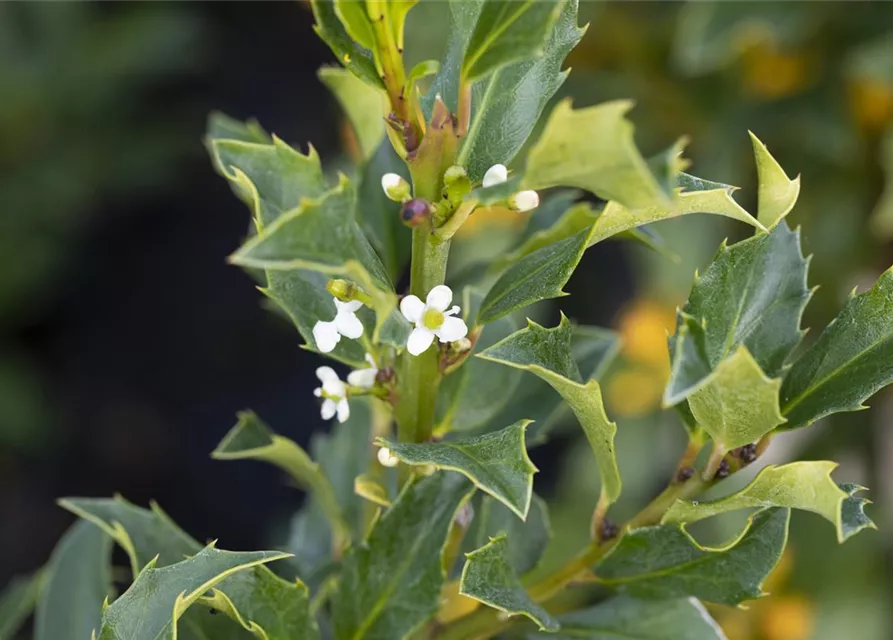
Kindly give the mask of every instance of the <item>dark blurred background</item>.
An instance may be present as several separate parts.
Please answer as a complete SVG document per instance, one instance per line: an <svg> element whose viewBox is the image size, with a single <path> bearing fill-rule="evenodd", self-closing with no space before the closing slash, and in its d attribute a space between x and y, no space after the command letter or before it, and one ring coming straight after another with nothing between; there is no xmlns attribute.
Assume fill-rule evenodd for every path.
<svg viewBox="0 0 893 640"><path fill-rule="evenodd" d="M328 163L341 162L345 142L343 116L315 74L332 56L312 32L310 9L300 2L163 3L0 3L0 590L11 576L40 568L72 517L53 503L58 496L122 494L139 505L153 499L198 539L219 538L224 548L261 548L301 501L301 495L263 464L213 462L208 455L233 422L236 410L252 407L279 431L304 444L322 425L311 392L318 359L300 350L298 333L262 306L250 278L224 262L248 228L246 211L212 169L201 143L208 111L218 109L238 118L252 117L293 145L313 144ZM618 97L634 97L638 141L647 154L666 147L681 134L690 134L693 174L739 185L741 205L755 211L755 173L746 130L752 128L791 175L802 173L803 191L791 220L803 227L805 252L815 253L809 282L822 285L804 320L816 336L854 285L867 286L893 259L893 3L581 3L581 23L592 21L588 34L567 62L575 69L562 91L580 106ZM774 443L770 461L829 458L844 462L835 478L871 486L878 532L866 532L841 548L813 516L796 514L791 549L771 586L774 596L754 604L748 614L730 610L718 614L732 640L891 639L893 478L885 462L893 456L893 397L883 392L866 412L844 415ZM627 243L608 243L588 253L561 307L579 322L616 327L627 338L621 362L605 385L610 413L620 421L619 447L626 488L619 515L656 493L677 453L679 427L655 411L667 372L664 330L672 325L674 306L685 300L694 268L704 268L723 237L741 238L748 230L719 218L697 216L656 226L673 257ZM558 534L583 535L597 488L587 450L568 435L535 452L538 491L557 499L552 521ZM425 1L411 13L406 47L411 60L441 57L446 6ZM492 217L465 228L456 259L476 252L474 239L518 232L518 218Z"/></svg>

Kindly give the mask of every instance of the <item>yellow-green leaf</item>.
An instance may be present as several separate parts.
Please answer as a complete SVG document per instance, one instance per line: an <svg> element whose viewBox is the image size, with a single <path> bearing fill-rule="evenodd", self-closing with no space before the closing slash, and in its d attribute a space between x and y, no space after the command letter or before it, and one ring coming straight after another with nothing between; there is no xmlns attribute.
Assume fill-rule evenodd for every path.
<svg viewBox="0 0 893 640"><path fill-rule="evenodd" d="M423 443L396 442L380 437L378 443L389 448L392 454L407 464L418 466L429 465L439 469L455 471L465 475L479 488L504 504L522 519L526 519L531 500L533 476L537 470L528 457L524 437L526 427L529 421L524 420L496 432L474 437Z"/></svg>
<svg viewBox="0 0 893 640"><path fill-rule="evenodd" d="M347 70L339 67L321 67L318 72L318 76L334 95L351 125L360 148L362 159L369 160L374 154L385 135L384 122L387 106L386 94L378 88L373 87L359 79Z"/></svg>
<svg viewBox="0 0 893 640"><path fill-rule="evenodd" d="M373 28L366 7L366 0L331 0L334 7L335 13L348 35L357 43L366 49L375 50L375 38Z"/></svg>
<svg viewBox="0 0 893 640"><path fill-rule="evenodd" d="M581 425L598 463L602 482L602 500L607 504L614 502L621 493L621 481L614 450L614 437L616 433L616 424L610 421L606 415L598 382L593 379L583 382L577 365L571 353L572 330L567 318L562 314L560 325L549 330L529 320L528 327L514 333L476 356L530 372L544 380L558 392L571 408Z"/></svg>
<svg viewBox="0 0 893 640"><path fill-rule="evenodd" d="M383 82L377 70L372 54L367 47L363 47L352 39L336 14L334 3L330 0L311 0L311 5L316 22L314 29L317 34L330 48L339 62L365 82L373 86L384 88Z"/></svg>
<svg viewBox="0 0 893 640"><path fill-rule="evenodd" d="M839 542L844 542L847 536L843 521L843 506L850 496L831 479L831 472L837 467L837 463L826 461L801 461L779 466L769 466L761 470L752 482L738 492L713 501L697 501L693 502L678 500L671 506L662 519L663 523L689 523L730 511L747 508L784 507L799 509L817 513L835 525Z"/></svg>
<svg viewBox="0 0 893 640"><path fill-rule="evenodd" d="M540 629L553 632L558 630L559 626L557 622L544 608L533 601L524 588L509 560L508 543L505 534L492 539L487 545L465 555L467 559L463 569L460 584L459 594L472 598L501 611L509 616L524 615L537 624Z"/></svg>
<svg viewBox="0 0 893 640"><path fill-rule="evenodd" d="M779 410L779 392L782 380L767 378L746 347L742 346L717 366L711 375L697 390L688 396L689 407L697 422L701 424L720 448L730 450L756 441L785 421Z"/></svg>
<svg viewBox="0 0 893 640"><path fill-rule="evenodd" d="M771 229L787 216L794 206L798 198L800 190L800 177L790 180L780 165L771 155L766 147L753 133L749 132L753 146L758 176L759 189L758 194L758 219L767 229Z"/></svg>

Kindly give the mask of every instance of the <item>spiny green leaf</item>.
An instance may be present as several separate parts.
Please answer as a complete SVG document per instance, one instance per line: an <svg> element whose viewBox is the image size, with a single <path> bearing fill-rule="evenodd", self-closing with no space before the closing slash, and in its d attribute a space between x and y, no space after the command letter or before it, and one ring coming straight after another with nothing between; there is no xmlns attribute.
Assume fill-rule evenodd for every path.
<svg viewBox="0 0 893 640"><path fill-rule="evenodd" d="M266 132L256 119L250 119L244 122L233 118L222 112L214 111L209 114L207 125L207 142L226 139L251 143L272 144L274 139ZM216 167L222 174L226 169L222 167Z"/></svg>
<svg viewBox="0 0 893 640"><path fill-rule="evenodd" d="M720 363L702 385L688 396L689 407L698 424L702 425L717 445L726 451L755 442L785 421L779 410L778 394L781 387L781 379L769 379L762 371L745 346L740 346L735 352Z"/></svg>
<svg viewBox="0 0 893 640"><path fill-rule="evenodd" d="M311 5L316 21L314 29L317 34L330 48L339 62L365 82L375 87L385 88L383 82L377 71L371 52L353 41L347 32L336 14L334 3L328 0L311 0Z"/></svg>
<svg viewBox="0 0 893 640"><path fill-rule="evenodd" d="M503 266L519 262L520 260L541 249L572 237L584 231L592 228L601 212L594 209L590 203L582 202L565 209L560 217L556 219L552 225L538 230L529 235L519 246L497 261L497 266ZM540 214L538 210L535 216L530 219L535 220Z"/></svg>
<svg viewBox="0 0 893 640"><path fill-rule="evenodd" d="M548 329L528 320L528 327L517 332L476 356L534 373L553 387L570 406L580 423L597 460L602 481L602 498L610 503L616 500L621 490L621 481L616 461L613 442L617 424L610 421L606 415L598 382L591 379L583 384L580 372L571 352L572 329L567 319L562 313L560 324L556 328Z"/></svg>
<svg viewBox="0 0 893 640"><path fill-rule="evenodd" d="M758 195L758 219L767 229L771 229L787 216L794 206L798 198L800 189L800 177L790 180L782 168L769 152L765 145L751 132L749 132L753 146L758 175L759 190Z"/></svg>
<svg viewBox="0 0 893 640"><path fill-rule="evenodd" d="M307 269L334 276L343 276L353 281L371 297L377 318L377 328L383 324L396 305L396 298L388 274L355 220L356 196L355 189L343 175L338 185L316 200L304 200L299 207L281 216L260 235L248 240L229 260L237 265L275 270Z"/></svg>
<svg viewBox="0 0 893 640"><path fill-rule="evenodd" d="M34 640L59 640L63 638L89 638L92 632L99 627L103 603L113 592L111 581L111 558L112 540L89 522L78 521L63 535L53 552L47 567L36 608Z"/></svg>
<svg viewBox="0 0 893 640"><path fill-rule="evenodd" d="M45 574L45 570L40 570L29 576L14 577L0 593L0 638L16 638L15 634L30 615L35 607L42 587Z"/></svg>
<svg viewBox="0 0 893 640"><path fill-rule="evenodd" d="M578 0L567 0L561 7L559 16L551 27L545 42L542 55L499 68L487 77L474 84L472 92L472 117L468 132L462 141L457 162L465 167L473 182L479 181L490 166L499 163L509 165L531 133L547 104L566 79L568 71L562 71L562 65L565 58L581 39L586 30L577 26Z"/></svg>
<svg viewBox="0 0 893 640"><path fill-rule="evenodd" d="M567 295L562 289L572 275L586 248L590 230L584 230L570 237L542 248L526 256L510 267L493 285L482 302L478 323L486 324L536 302Z"/></svg>
<svg viewBox="0 0 893 640"><path fill-rule="evenodd" d="M785 378L781 393L782 412L788 419L785 429L791 429L806 426L823 417L833 413L864 409L863 402L881 388L893 381L893 268L882 274L872 289L850 298L835 320L827 326L817 341L795 362Z"/></svg>
<svg viewBox="0 0 893 640"><path fill-rule="evenodd" d="M468 532L467 540L472 550L485 545L492 538L504 535L507 540L506 558L518 576L522 576L536 567L550 541L552 534L547 505L543 499L534 494L530 509L525 521L518 519L515 513L493 498L485 497L481 500L480 507L472 522L472 529Z"/></svg>
<svg viewBox="0 0 893 640"><path fill-rule="evenodd" d="M347 117L356 136L362 158L366 160L370 159L385 137L384 118L387 102L385 92L362 81L349 71L338 67L321 67L318 72L318 76L334 95Z"/></svg>
<svg viewBox="0 0 893 640"><path fill-rule="evenodd" d="M529 152L524 182L524 188L540 189L556 186L576 186L627 207L642 208L670 201L670 194L664 192L634 143L632 125L624 116L633 107L630 101L615 101L573 111L569 100L564 100L555 107L539 139Z"/></svg>
<svg viewBox="0 0 893 640"><path fill-rule="evenodd" d="M513 422L494 423L493 419L508 403L522 376L521 372L476 358L468 358L460 368L445 378L439 389L437 413L438 424L437 431L442 434L451 431L467 432L479 430L489 425L500 425ZM473 353L477 353L503 339L518 328L514 319L506 316L486 326L475 342ZM463 292L462 308L467 326L474 326L484 295L469 286Z"/></svg>
<svg viewBox="0 0 893 640"><path fill-rule="evenodd" d="M631 530L611 549L594 569L601 582L608 586L619 588L636 597L651 599L664 599L690 596L721 604L736 605L746 600L761 597L763 582L779 561L787 539L790 510L778 508L763 510L753 515L741 536L725 547L711 548L701 546L680 526L668 525L652 526Z"/></svg>
<svg viewBox="0 0 893 640"><path fill-rule="evenodd" d="M872 503L868 500L855 495L858 493L865 490L865 488L856 484L843 483L838 486L847 494L847 498L843 502L841 510L841 524L844 540L848 539L865 528L877 529L876 525L865 515L864 510L865 505Z"/></svg>
<svg viewBox="0 0 893 640"><path fill-rule="evenodd" d="M612 598L593 607L558 617L560 628L558 634L533 633L526 637L531 640L535 638L551 638L555 640L587 639L594 640L726 640L725 634L699 601L695 598L648 601L621 596Z"/></svg>
<svg viewBox="0 0 893 640"><path fill-rule="evenodd" d="M466 555L467 559L462 574L459 593L502 611L509 615L524 615L537 624L541 630L556 631L559 627L557 621L543 608L532 600L522 585L508 558L508 543L505 534L493 539L486 545Z"/></svg>
<svg viewBox="0 0 893 640"><path fill-rule="evenodd" d="M723 246L703 275L696 278L683 311L703 327L702 335L693 334L694 326L689 327L688 344L678 345L673 361L674 373L677 366L683 374L704 373L703 366L677 360L695 357L693 341L703 341L701 357L706 356L710 369L715 368L741 345L745 346L768 377L776 377L783 373L786 360L802 338L800 319L811 294L807 286L808 261L801 254L799 231L792 231L782 222L769 234L760 234L729 247ZM674 404L686 395L680 389L697 387L698 380L693 377L686 384L672 378L669 386L678 390L672 398L667 397L667 404Z"/></svg>
<svg viewBox="0 0 893 640"><path fill-rule="evenodd" d="M441 555L456 512L473 491L473 485L458 473L438 472L423 479L407 484L394 504L378 519L368 537L362 544L352 547L344 559L340 584L333 598L333 614L336 640L397 640L407 637L433 616L438 607L443 579Z"/></svg>
<svg viewBox="0 0 893 640"><path fill-rule="evenodd" d="M683 401L709 379L712 369L707 352L705 329L703 322L680 310L677 314L677 323L676 334L669 339L671 358L671 373L664 392L663 403L665 407L674 406Z"/></svg>
<svg viewBox="0 0 893 640"><path fill-rule="evenodd" d="M548 35L561 10L565 0L553 0L549 2L498 0L485 0L466 48L462 65L461 77L469 81L475 81L504 66L519 60L541 56Z"/></svg>
<svg viewBox="0 0 893 640"><path fill-rule="evenodd" d="M378 443L389 448L391 453L408 465L430 465L440 469L456 471L468 477L480 489L503 503L522 519L526 519L532 495L533 474L538 471L528 457L524 440L524 432L529 421L521 421L496 432L467 438L425 443L394 442L385 438L377 438Z"/></svg>
<svg viewBox="0 0 893 640"><path fill-rule="evenodd" d="M212 454L213 458L220 460L231 460L254 459L266 461L279 467L285 471L303 488L312 491L329 518L337 539L341 544L350 538L350 531L330 483L319 467L302 448L290 439L277 435L252 412L245 411L238 414L238 422L222 440Z"/></svg>
<svg viewBox="0 0 893 640"><path fill-rule="evenodd" d="M661 523L690 523L722 513L745 508L785 507L811 511L820 515L836 526L839 543L846 540L842 517L843 504L850 496L831 479L831 472L837 467L837 463L826 461L801 461L779 466L769 466L761 470L751 483L736 493L716 500L706 502L698 501L692 502L677 500L664 515Z"/></svg>
<svg viewBox="0 0 893 640"><path fill-rule="evenodd" d="M181 615L205 593L230 576L238 572L276 560L288 557L285 553L270 551L240 552L221 551L209 546L190 558L164 568L156 568L154 559L145 567L125 593L103 611L102 623L97 636L98 640L119 640L124 637L142 640L177 640L176 624Z"/></svg>

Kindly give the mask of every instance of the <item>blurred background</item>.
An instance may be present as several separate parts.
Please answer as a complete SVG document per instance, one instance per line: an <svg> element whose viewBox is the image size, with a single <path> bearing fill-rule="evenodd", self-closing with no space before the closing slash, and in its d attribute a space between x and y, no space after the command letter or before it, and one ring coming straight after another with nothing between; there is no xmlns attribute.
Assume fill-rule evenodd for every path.
<svg viewBox="0 0 893 640"><path fill-rule="evenodd" d="M223 548L260 548L280 536L303 498L272 469L259 464L215 463L208 455L242 409L251 407L283 434L305 444L321 423L312 394L317 358L299 349L299 335L263 307L249 277L223 262L245 234L247 213L211 167L201 143L208 112L216 108L240 119L256 117L264 127L297 146L312 141L325 161L336 164L350 154L351 142L336 103L315 76L332 55L311 31L312 15L303 3L6 3L0 3L0 590L13 576L38 570L73 517L53 503L61 495L107 496L117 491L141 506L153 499L197 539L218 538ZM561 92L581 106L620 97L634 98L637 140L647 156L687 133L693 174L740 186L739 203L755 211L755 172L747 129L756 132L790 175L802 174L802 193L790 220L802 228L805 253L814 253L809 283L821 284L803 320L816 336L854 286L867 287L893 260L893 3L581 3L581 23L592 22L587 35L567 61L574 70ZM795 513L789 550L767 588L774 594L743 611L715 611L731 640L886 639L893 637L893 470L893 392L876 395L870 411L841 415L775 441L764 462L829 458L842 462L835 479L870 486L875 503L868 511L879 527L838 548L833 530L810 515ZM673 416L656 412L668 368L665 341L676 306L685 300L695 268L704 268L723 238L738 239L748 230L717 217L694 216L656 226L666 245L663 253L628 242L608 242L589 252L571 282L561 308L578 322L613 327L626 339L621 358L605 383L609 414L619 421L618 447L626 488L616 516L632 513L660 489L675 462L683 435ZM565 539L584 538L598 489L588 450L571 430L533 452L539 492L558 501L552 512L554 530ZM407 50L412 61L441 57L446 5L423 2L410 15ZM518 216L493 216L467 225L456 249L457 260L473 260L479 241L510 240L523 229ZM562 560L560 547L549 554L545 565Z"/></svg>

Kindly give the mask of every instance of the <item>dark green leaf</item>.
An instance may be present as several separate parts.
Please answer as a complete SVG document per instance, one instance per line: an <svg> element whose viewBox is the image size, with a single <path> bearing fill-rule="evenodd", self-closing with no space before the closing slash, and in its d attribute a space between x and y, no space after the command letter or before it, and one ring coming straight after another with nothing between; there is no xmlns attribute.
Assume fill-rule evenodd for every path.
<svg viewBox="0 0 893 640"><path fill-rule="evenodd" d="M93 631L99 629L104 600L112 595L111 574L111 539L90 523L78 520L62 537L51 555L35 612L35 640L59 640L63 638L90 638Z"/></svg>
<svg viewBox="0 0 893 640"><path fill-rule="evenodd" d="M33 575L13 578L0 594L0 638L14 639L16 633L35 608L43 584L44 570L40 570Z"/></svg>
<svg viewBox="0 0 893 640"><path fill-rule="evenodd" d="M841 523L843 538L845 541L862 530L867 528L876 529L876 525L867 516L864 512L864 508L866 504L871 504L869 500L856 496L857 493L865 490L865 488L854 484L843 483L838 486L848 495L841 506Z"/></svg>
<svg viewBox="0 0 893 640"><path fill-rule="evenodd" d="M552 329L547 329L528 320L528 327L517 332L481 353L479 357L531 372L549 383L570 406L580 423L599 465L602 482L602 500L610 504L620 495L621 481L617 466L613 444L616 426L606 415L598 382L592 379L583 384L580 373L571 351L572 330L566 317L562 314L560 325Z"/></svg>
<svg viewBox="0 0 893 640"><path fill-rule="evenodd" d="M430 465L440 469L456 471L468 477L480 489L503 503L522 519L526 519L532 495L533 474L538 471L528 457L524 440L524 434L528 421L521 421L499 431L479 436L438 442L418 443L396 442L383 438L376 440L380 445L385 446L404 463L417 466Z"/></svg>
<svg viewBox="0 0 893 640"><path fill-rule="evenodd" d="M535 568L549 543L552 535L547 505L543 499L535 494L526 521L522 521L509 509L493 498L485 497L481 501L479 510L472 523L473 532L468 535L473 549L483 546L491 539L504 534L507 540L506 558L513 569L520 577Z"/></svg>
<svg viewBox="0 0 893 640"><path fill-rule="evenodd" d="M510 253L499 259L497 265L501 266L515 263L535 252L546 247L567 239L592 228L600 214L600 210L593 209L591 203L582 202L575 205L565 208L561 215L555 219L552 225L540 229L528 235L524 241ZM539 210L530 220L535 220L539 215Z"/></svg>
<svg viewBox="0 0 893 640"><path fill-rule="evenodd" d="M578 0L568 0L563 6L545 41L542 55L499 68L486 78L474 84L473 88L471 124L460 149L458 163L465 166L473 182L479 181L490 166L498 163L506 165L510 164L531 133L547 104L564 82L568 72L561 69L564 59L580 40L585 31L577 26Z"/></svg>
<svg viewBox="0 0 893 640"><path fill-rule="evenodd" d="M119 640L123 638L136 638L148 640L171 640L176 637L176 624L181 615L205 593L230 576L244 570L289 556L275 551L237 552L222 551L209 546L190 558L164 568L156 568L154 560L144 567L128 590L102 613L102 624L97 635L98 640Z"/></svg>
<svg viewBox="0 0 893 640"><path fill-rule="evenodd" d="M893 268L882 274L872 289L849 299L835 320L827 327L819 338L794 364L785 378L781 393L783 414L788 418L786 429L806 426L827 415L843 411L853 411L865 408L863 402L881 388L893 381Z"/></svg>
<svg viewBox="0 0 893 640"><path fill-rule="evenodd" d="M717 603L734 605L763 595L762 584L778 562L786 543L790 511L786 509L767 509L753 515L744 533L736 540L722 548L704 548L687 534L683 527L666 525L639 528L628 532L595 567L596 574L605 585L619 588L634 596L649 599L676 598L690 596Z"/></svg>
<svg viewBox="0 0 893 640"><path fill-rule="evenodd" d="M725 635L700 602L696 598L647 601L620 596L613 598L590 608L559 617L560 631L556 634L539 633L528 635L528 638L550 638L557 640L583 639L598 640L726 640Z"/></svg>
<svg viewBox="0 0 893 640"><path fill-rule="evenodd" d="M506 536L502 535L491 540L486 546L465 555L467 559L462 574L459 593L502 611L509 615L524 615L536 623L540 629L555 632L559 627L557 621L544 609L532 600L522 585L509 559L509 550Z"/></svg>
<svg viewBox="0 0 893 640"><path fill-rule="evenodd" d="M383 82L376 69L371 52L352 40L336 15L334 3L328 0L311 0L311 4L316 21L315 30L317 34L330 48L339 62L351 71L358 77L373 86L384 88Z"/></svg>
<svg viewBox="0 0 893 640"><path fill-rule="evenodd" d="M458 97L461 67L465 51L486 0L453 0L449 2L450 14L449 36L445 56L428 92L421 101L426 121L431 118L435 97L439 95L452 113L458 112Z"/></svg>
<svg viewBox="0 0 893 640"><path fill-rule="evenodd" d="M443 579L441 556L454 516L473 490L473 485L458 473L438 472L407 485L391 508L385 511L363 543L351 548L344 560L340 585L333 598L335 638L341 640L360 638L367 640L398 640L408 636L434 615L438 607Z"/></svg>
<svg viewBox="0 0 893 640"><path fill-rule="evenodd" d="M683 401L709 378L712 369L707 352L705 329L703 321L680 311L677 315L677 323L676 334L669 339L671 358L671 373L664 392L663 401L665 407L673 406Z"/></svg>

